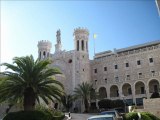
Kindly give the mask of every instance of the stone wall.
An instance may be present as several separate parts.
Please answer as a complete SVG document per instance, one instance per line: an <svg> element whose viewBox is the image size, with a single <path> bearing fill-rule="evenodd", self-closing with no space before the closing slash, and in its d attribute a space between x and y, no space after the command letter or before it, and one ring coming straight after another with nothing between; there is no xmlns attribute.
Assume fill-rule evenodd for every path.
<svg viewBox="0 0 160 120"><path fill-rule="evenodd" d="M155 98L153 99L143 99L144 107L144 109L138 109L135 111L142 112L149 112L159 117L160 117L160 98Z"/></svg>

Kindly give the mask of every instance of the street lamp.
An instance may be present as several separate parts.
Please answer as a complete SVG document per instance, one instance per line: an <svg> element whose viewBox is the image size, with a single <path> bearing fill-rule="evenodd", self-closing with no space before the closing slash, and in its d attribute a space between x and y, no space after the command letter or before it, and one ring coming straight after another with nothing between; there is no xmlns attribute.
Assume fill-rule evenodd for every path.
<svg viewBox="0 0 160 120"><path fill-rule="evenodd" d="M126 106L125 97L122 93L121 97L123 98L123 102L125 106L125 114L126 112Z"/></svg>

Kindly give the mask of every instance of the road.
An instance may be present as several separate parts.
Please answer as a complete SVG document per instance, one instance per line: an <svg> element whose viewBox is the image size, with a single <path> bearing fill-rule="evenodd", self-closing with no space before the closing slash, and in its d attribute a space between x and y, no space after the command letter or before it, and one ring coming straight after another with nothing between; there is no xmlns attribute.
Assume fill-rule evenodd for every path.
<svg viewBox="0 0 160 120"><path fill-rule="evenodd" d="M88 118L94 115L93 114L78 114L78 113L71 113L71 119L70 120L87 120L87 118ZM67 113L66 115L68 115ZM69 120L69 119L68 120Z"/></svg>

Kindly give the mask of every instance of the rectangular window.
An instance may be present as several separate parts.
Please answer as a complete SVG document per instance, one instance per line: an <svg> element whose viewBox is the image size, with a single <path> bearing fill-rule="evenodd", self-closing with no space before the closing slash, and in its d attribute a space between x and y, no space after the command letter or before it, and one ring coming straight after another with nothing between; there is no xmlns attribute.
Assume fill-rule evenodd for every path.
<svg viewBox="0 0 160 120"><path fill-rule="evenodd" d="M104 71L107 71L107 67L104 67Z"/></svg>
<svg viewBox="0 0 160 120"><path fill-rule="evenodd" d="M141 94L144 94L145 92L144 87L141 87Z"/></svg>
<svg viewBox="0 0 160 120"><path fill-rule="evenodd" d="M118 69L118 65L115 65L115 69Z"/></svg>
<svg viewBox="0 0 160 120"><path fill-rule="evenodd" d="M115 76L115 81L119 81L118 75L116 78Z"/></svg>
<svg viewBox="0 0 160 120"><path fill-rule="evenodd" d="M142 73L137 74L139 75L139 78L142 78Z"/></svg>
<svg viewBox="0 0 160 120"><path fill-rule="evenodd" d="M95 84L97 84L97 80L95 80Z"/></svg>
<svg viewBox="0 0 160 120"><path fill-rule="evenodd" d="M137 62L137 65L141 65L141 61L139 59Z"/></svg>
<svg viewBox="0 0 160 120"><path fill-rule="evenodd" d="M127 77L127 80L130 80L130 75L125 76Z"/></svg>
<svg viewBox="0 0 160 120"><path fill-rule="evenodd" d="M151 71L153 77L154 75L155 77L155 71Z"/></svg>
<svg viewBox="0 0 160 120"><path fill-rule="evenodd" d="M153 58L149 58L149 62L152 63L153 63Z"/></svg>
<svg viewBox="0 0 160 120"><path fill-rule="evenodd" d="M94 69L94 73L97 73L97 69Z"/></svg>
<svg viewBox="0 0 160 120"><path fill-rule="evenodd" d="M126 63L126 67L129 67L129 63Z"/></svg>
<svg viewBox="0 0 160 120"><path fill-rule="evenodd" d="M105 78L105 83L107 83L107 78Z"/></svg>

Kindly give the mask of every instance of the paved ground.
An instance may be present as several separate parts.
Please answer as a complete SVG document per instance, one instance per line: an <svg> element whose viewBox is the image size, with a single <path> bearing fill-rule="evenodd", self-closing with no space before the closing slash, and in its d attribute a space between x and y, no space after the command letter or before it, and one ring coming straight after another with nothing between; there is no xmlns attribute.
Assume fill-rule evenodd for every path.
<svg viewBox="0 0 160 120"><path fill-rule="evenodd" d="M86 119L90 117L94 115L92 114L80 114L76 113L78 114L74 113L71 113L71 119L65 119L68 120L88 120ZM66 114L67 116L69 115L67 114Z"/></svg>
<svg viewBox="0 0 160 120"><path fill-rule="evenodd" d="M94 116L94 114L80 114L76 113L78 114L75 113L71 113L71 119L70 119L66 117L64 120L88 120L86 119L92 116ZM68 116L68 113L66 113L66 116ZM1 120L1 119L0 118L0 120Z"/></svg>

